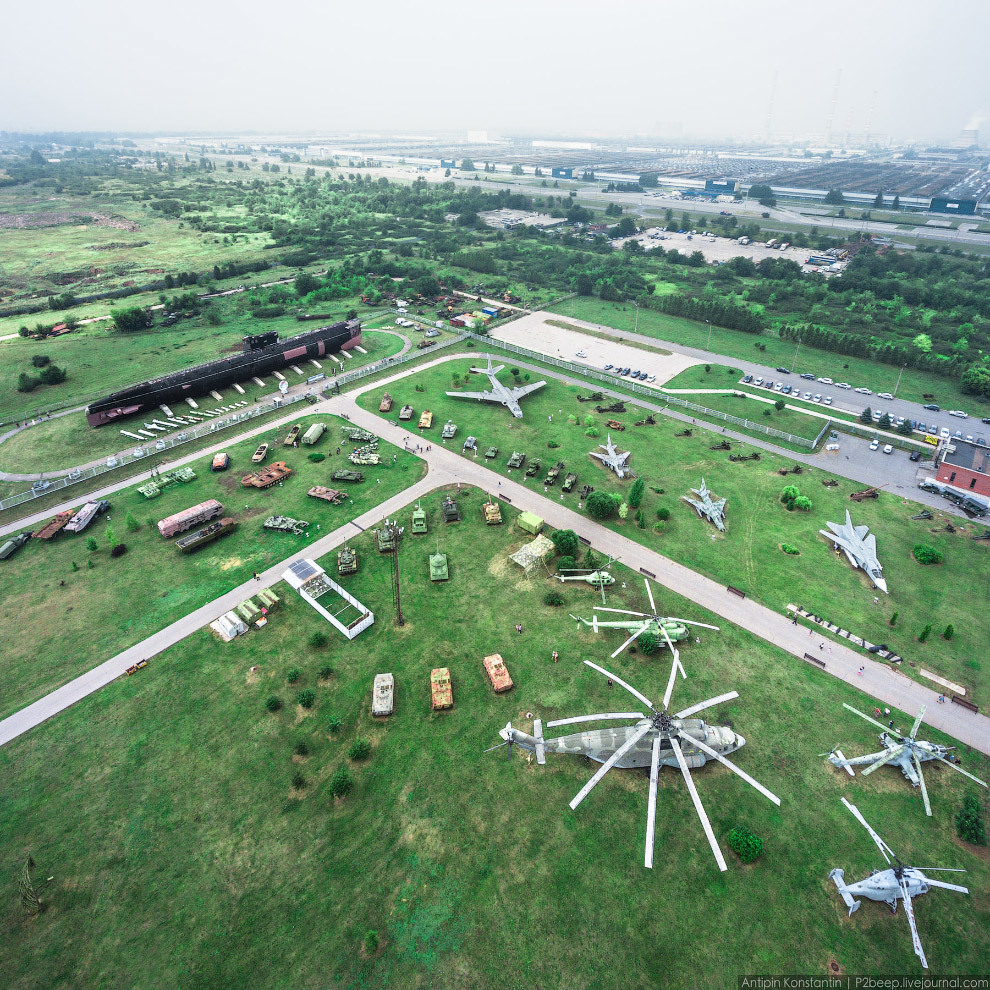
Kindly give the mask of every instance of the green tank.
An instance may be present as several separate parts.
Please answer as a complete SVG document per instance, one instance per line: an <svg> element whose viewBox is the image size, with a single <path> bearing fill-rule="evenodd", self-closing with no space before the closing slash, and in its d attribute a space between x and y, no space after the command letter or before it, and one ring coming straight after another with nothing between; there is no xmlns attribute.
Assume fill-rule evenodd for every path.
<svg viewBox="0 0 990 990"><path fill-rule="evenodd" d="M412 521L411 530L412 534L426 534L428 530L425 509L424 511L418 503L412 514Z"/></svg>
<svg viewBox="0 0 990 990"><path fill-rule="evenodd" d="M303 535L309 525L309 522L279 515L274 515L265 519L263 526L265 529L289 532L295 535Z"/></svg>
<svg viewBox="0 0 990 990"><path fill-rule="evenodd" d="M499 448L493 445L487 448L484 455L485 459L492 459L498 456Z"/></svg>
<svg viewBox="0 0 990 990"><path fill-rule="evenodd" d="M460 519L459 509L456 502L448 495L442 501L441 505L444 522L449 523L459 521Z"/></svg>
<svg viewBox="0 0 990 990"><path fill-rule="evenodd" d="M568 473L562 485L562 491L566 492L570 492L576 483L577 477L575 473Z"/></svg>
<svg viewBox="0 0 990 990"><path fill-rule="evenodd" d="M350 454L348 458L351 463L357 465L376 465L380 463L380 456L376 451L370 450L358 450Z"/></svg>
<svg viewBox="0 0 990 990"><path fill-rule="evenodd" d="M538 460L532 460L530 463L525 473L527 477L534 477L541 471L541 462Z"/></svg>
<svg viewBox="0 0 990 990"><path fill-rule="evenodd" d="M364 480L363 473L354 471L347 469L337 469L331 476L331 480L356 483Z"/></svg>
<svg viewBox="0 0 990 990"><path fill-rule="evenodd" d="M380 526L377 531L377 537L378 549L380 553L392 553L396 548L396 536L394 528L390 526Z"/></svg>
<svg viewBox="0 0 990 990"><path fill-rule="evenodd" d="M443 440L455 438L454 437L457 431L457 426L449 419L442 429L441 436Z"/></svg>
<svg viewBox="0 0 990 990"><path fill-rule="evenodd" d="M354 573L358 570L358 556L356 551L346 544L337 552L337 564L338 574L343 576Z"/></svg>
<svg viewBox="0 0 990 990"><path fill-rule="evenodd" d="M343 430L344 435L350 442L365 443L369 443L377 440L374 434L359 428L351 427L345 427Z"/></svg>
<svg viewBox="0 0 990 990"><path fill-rule="evenodd" d="M516 469L522 467L526 459L525 453L514 451L507 463L507 467L511 469Z"/></svg>
<svg viewBox="0 0 990 990"><path fill-rule="evenodd" d="M447 558L446 554L438 552L429 556L429 560L430 580L434 582L449 580L449 576Z"/></svg>

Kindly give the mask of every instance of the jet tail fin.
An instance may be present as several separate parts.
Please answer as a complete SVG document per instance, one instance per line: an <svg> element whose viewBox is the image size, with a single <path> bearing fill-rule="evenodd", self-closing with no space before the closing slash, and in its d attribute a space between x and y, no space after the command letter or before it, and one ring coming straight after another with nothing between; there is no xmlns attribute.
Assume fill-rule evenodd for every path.
<svg viewBox="0 0 990 990"><path fill-rule="evenodd" d="M853 897L844 883L844 870L836 868L832 870L829 875L831 879L833 879L844 902L849 908L849 917L861 906L861 901L857 900Z"/></svg>

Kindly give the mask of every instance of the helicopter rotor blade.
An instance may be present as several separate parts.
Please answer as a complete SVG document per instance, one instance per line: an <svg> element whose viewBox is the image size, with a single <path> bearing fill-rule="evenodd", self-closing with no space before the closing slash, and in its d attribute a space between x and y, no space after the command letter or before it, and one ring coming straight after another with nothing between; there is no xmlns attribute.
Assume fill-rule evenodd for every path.
<svg viewBox="0 0 990 990"><path fill-rule="evenodd" d="M778 806L780 806L780 799L753 778L740 769L712 748L692 737L680 732L679 735L692 745L696 747L725 766Z"/></svg>
<svg viewBox="0 0 990 990"><path fill-rule="evenodd" d="M584 786L570 803L570 809L575 810L584 799L612 767L649 732L653 729L652 722L646 724L638 728L627 740L624 744L617 749Z"/></svg>
<svg viewBox="0 0 990 990"><path fill-rule="evenodd" d="M896 859L896 855L893 851L879 836L868 823L862 815L857 807L849 802L845 797L841 797L841 801L860 823L871 837L880 850L889 866L891 862L891 855Z"/></svg>
<svg viewBox="0 0 990 990"><path fill-rule="evenodd" d="M862 776L866 776L895 759L902 755L907 748L903 745L899 745L889 750L878 760L862 771Z"/></svg>
<svg viewBox="0 0 990 990"><path fill-rule="evenodd" d="M649 623L645 623L635 632L616 650L610 655L610 659L613 659L621 653L649 628Z"/></svg>
<svg viewBox="0 0 990 990"><path fill-rule="evenodd" d="M618 684L624 688L644 704L651 710L655 710L652 702L641 693L616 675L589 660L585 660L584 663Z"/></svg>
<svg viewBox="0 0 990 990"><path fill-rule="evenodd" d="M930 801L922 771L921 763L916 752L912 750L912 759L919 778L919 782L922 794L926 815L930 817L932 816Z"/></svg>
<svg viewBox="0 0 990 990"><path fill-rule="evenodd" d="M928 966L916 925L911 897L904 880L900 878L899 883L901 890L906 915L908 919L910 929L915 953L919 958L923 967L927 970Z"/></svg>
<svg viewBox="0 0 990 990"><path fill-rule="evenodd" d="M645 717L643 713L635 712L627 712L625 713L606 713L592 714L550 721L546 722L546 727L548 728L591 721L621 719L639 719Z"/></svg>
<svg viewBox="0 0 990 990"><path fill-rule="evenodd" d="M936 880L926 876L925 881L928 885L954 891L968 894L969 892L968 888L962 886Z"/></svg>
<svg viewBox="0 0 990 990"><path fill-rule="evenodd" d="M668 617L668 621L674 621L686 625L701 627L717 631L720 631L720 627L705 623L674 617Z"/></svg>
<svg viewBox="0 0 990 990"><path fill-rule="evenodd" d="M645 867L651 870L653 866L655 839L655 817L661 741L661 736L658 732L653 741L650 769L649 785L648 808L645 847Z"/></svg>
<svg viewBox="0 0 990 990"><path fill-rule="evenodd" d="M971 779L982 786L988 787L987 783L964 770L963 770L958 766L939 756L932 754L935 758L948 765L953 769L961 773L965 776Z"/></svg>
<svg viewBox="0 0 990 990"><path fill-rule="evenodd" d="M594 606L594 610L599 611L606 611L626 615L632 615L638 617L650 619L652 616L647 614L625 609L608 608L603 606Z"/></svg>
<svg viewBox="0 0 990 990"><path fill-rule="evenodd" d="M670 673L663 699L662 706L665 711L668 708L671 695L674 687L676 676L679 666L679 659L676 650L674 650Z"/></svg>
<svg viewBox="0 0 990 990"><path fill-rule="evenodd" d="M647 594L652 612L653 616L657 615L657 611L651 589L649 579L644 578Z"/></svg>
<svg viewBox="0 0 990 990"><path fill-rule="evenodd" d="M706 700L674 714L674 718L685 718L714 705L740 697L737 692L734 691Z"/></svg>
<svg viewBox="0 0 990 990"><path fill-rule="evenodd" d="M914 740L921 723L927 707L923 705L909 733L909 737Z"/></svg>
<svg viewBox="0 0 990 990"><path fill-rule="evenodd" d="M873 718L854 708L846 703L843 703L843 707L867 721L890 734L893 734L891 730Z"/></svg>
<svg viewBox="0 0 990 990"><path fill-rule="evenodd" d="M501 743L489 748L483 750L483 753L487 753L509 745L509 741L505 741Z"/></svg>
<svg viewBox="0 0 990 990"><path fill-rule="evenodd" d="M720 870L724 872L728 869L717 842L710 823L694 784L688 767L677 740L674 736L670 736L669 740L676 759L680 768L693 803L701 821L703 828Z"/></svg>

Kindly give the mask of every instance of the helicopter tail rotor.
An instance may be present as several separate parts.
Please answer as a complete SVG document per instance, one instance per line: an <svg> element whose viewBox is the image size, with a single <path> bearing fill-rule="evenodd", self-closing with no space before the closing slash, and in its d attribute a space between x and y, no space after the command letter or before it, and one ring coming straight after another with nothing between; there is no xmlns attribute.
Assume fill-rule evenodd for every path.
<svg viewBox="0 0 990 990"><path fill-rule="evenodd" d="M861 906L861 901L854 898L853 897L844 883L844 871L838 868L832 870L829 875L836 885L840 895L845 903L849 908L849 917Z"/></svg>

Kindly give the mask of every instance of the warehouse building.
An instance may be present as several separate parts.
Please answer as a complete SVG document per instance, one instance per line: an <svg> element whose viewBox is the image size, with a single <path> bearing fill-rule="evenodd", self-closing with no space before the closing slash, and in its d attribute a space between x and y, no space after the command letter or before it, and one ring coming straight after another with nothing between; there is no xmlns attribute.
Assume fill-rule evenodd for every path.
<svg viewBox="0 0 990 990"><path fill-rule="evenodd" d="M967 492L972 492L985 496L990 496L990 447L957 438L945 445L945 451L937 473L937 480Z"/></svg>

